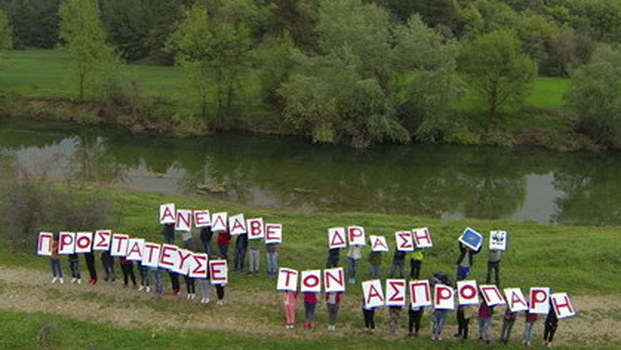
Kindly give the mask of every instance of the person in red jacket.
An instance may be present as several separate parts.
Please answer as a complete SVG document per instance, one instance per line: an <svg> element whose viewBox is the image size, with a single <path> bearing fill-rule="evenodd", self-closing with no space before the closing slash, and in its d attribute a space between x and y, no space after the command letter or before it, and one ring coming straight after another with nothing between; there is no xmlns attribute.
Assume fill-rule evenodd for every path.
<svg viewBox="0 0 621 350"><path fill-rule="evenodd" d="M228 261L228 251L230 243L231 237L230 233L227 231L223 231L218 233L218 247L220 251L222 258Z"/></svg>

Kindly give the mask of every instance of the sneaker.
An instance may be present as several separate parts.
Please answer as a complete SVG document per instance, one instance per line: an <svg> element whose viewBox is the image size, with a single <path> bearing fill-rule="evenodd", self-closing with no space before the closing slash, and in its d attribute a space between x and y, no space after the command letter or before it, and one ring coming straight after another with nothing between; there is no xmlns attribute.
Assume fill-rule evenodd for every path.
<svg viewBox="0 0 621 350"><path fill-rule="evenodd" d="M76 278L72 278L71 283L71 284L75 284L77 280Z"/></svg>
<svg viewBox="0 0 621 350"><path fill-rule="evenodd" d="M173 291L173 295L174 297L178 297L180 293L178 290L177 291Z"/></svg>
<svg viewBox="0 0 621 350"><path fill-rule="evenodd" d="M208 298L204 298L205 301L204 304L208 304L210 301L210 299Z"/></svg>
<svg viewBox="0 0 621 350"><path fill-rule="evenodd" d="M60 284L64 284L64 280L61 276L59 279L59 282Z"/></svg>
<svg viewBox="0 0 621 350"><path fill-rule="evenodd" d="M223 304L223 300L218 300L216 304L217 305L222 306Z"/></svg>
<svg viewBox="0 0 621 350"><path fill-rule="evenodd" d="M77 279L77 284L80 285L81 285L82 281L81 283L81 279Z"/></svg>
<svg viewBox="0 0 621 350"><path fill-rule="evenodd" d="M53 280L52 278L51 284L53 284L57 282L58 281L58 277L53 277Z"/></svg>
<svg viewBox="0 0 621 350"><path fill-rule="evenodd" d="M98 281L97 279L94 279L92 283L92 285L97 285Z"/></svg>
<svg viewBox="0 0 621 350"><path fill-rule="evenodd" d="M144 288L145 287L141 285L138 289L138 292L142 292Z"/></svg>
<svg viewBox="0 0 621 350"><path fill-rule="evenodd" d="M150 293L150 287L148 286L145 287L145 292L148 293Z"/></svg>

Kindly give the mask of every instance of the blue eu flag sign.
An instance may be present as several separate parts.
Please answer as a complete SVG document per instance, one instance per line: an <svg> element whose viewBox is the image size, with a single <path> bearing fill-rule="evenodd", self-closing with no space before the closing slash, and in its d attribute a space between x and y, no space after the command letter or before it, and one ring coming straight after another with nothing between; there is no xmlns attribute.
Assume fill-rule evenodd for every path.
<svg viewBox="0 0 621 350"><path fill-rule="evenodd" d="M461 236L458 240L464 244L465 245L474 250L479 250L483 242L483 236L474 230L468 227L465 230Z"/></svg>

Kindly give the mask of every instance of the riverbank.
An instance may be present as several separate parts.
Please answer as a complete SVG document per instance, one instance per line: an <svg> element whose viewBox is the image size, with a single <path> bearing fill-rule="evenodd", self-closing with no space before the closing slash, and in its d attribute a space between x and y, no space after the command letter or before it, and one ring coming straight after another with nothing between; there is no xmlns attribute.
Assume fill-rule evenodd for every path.
<svg viewBox="0 0 621 350"><path fill-rule="evenodd" d="M214 337L213 344L242 347L260 344L271 347L289 347L293 341L304 348L316 346L349 347L360 345L377 348L388 345L472 349L480 345L474 340L459 344L451 340L436 346L428 340L431 319L428 313L423 320L422 339L404 338L407 315L402 311L400 336L386 336L388 312L380 309L376 318L378 325L377 336L361 336L360 285L349 285L340 313L338 333L325 332L326 317L323 302L318 308L320 330L312 333L301 330L287 332L281 327L282 309L273 281L263 275L249 276L244 272L231 272L225 306L219 309L211 304L205 306L168 295L158 298L117 285L49 285L48 261L29 252L14 252L3 242L0 247L0 330L11 337L2 337L0 344L10 347L48 344L53 347L72 346L67 339L79 339L74 346L98 345L105 348L108 343L100 334L86 329L102 329L120 342L128 336L127 345L139 340L156 348L166 348L172 344L181 348L194 347L207 332ZM555 344L582 347L613 347L621 345L618 330L620 309L611 301L620 298L616 276L621 262L618 253L620 248L619 227L564 226L485 220L443 220L372 213L343 213L307 212L251 208L228 202L154 193L135 192L107 187L84 187L76 192L82 195L97 193L110 199L122 220L113 230L156 241L160 241L160 229L155 214L160 203L175 202L179 208L208 208L213 211L242 212L248 217L263 217L266 221L282 223L284 227L284 242L279 248L279 265L303 270L323 267L326 255L326 229L335 226L356 224L364 226L368 234L384 234L392 241L393 231L428 225L434 238L434 248L426 253L421 277L427 278L435 271L454 272L454 261L458 253L456 239L465 226L470 226L484 233L496 228L510 231L510 250L503 255L502 286L518 286L524 289L545 285L570 294L579 313L577 318L561 321ZM475 260L472 277L480 281L485 277L487 248ZM392 255L387 253L381 265L381 277L385 278ZM517 345L523 322L521 316L514 330L513 344ZM362 276L367 275L366 247L358 270ZM449 339L455 326L454 317L449 317L446 333ZM499 330L500 314L496 314L493 330L495 340ZM538 345L543 323L539 321L536 331Z"/></svg>
<svg viewBox="0 0 621 350"><path fill-rule="evenodd" d="M192 101L183 84L185 74L180 68L136 64L124 66L122 73L128 87L115 93L116 97L101 99L96 91L88 91L86 100L78 101L69 60L64 53L58 50L9 51L7 67L0 72L0 89L5 92L2 114L6 116L39 120L62 120L85 124L108 124L120 126L134 132L140 132L181 135L203 135L213 131L213 123L217 123L220 130L234 130L258 133L306 136L285 125L279 113L261 101L258 72L251 70L245 78L239 93L239 107L234 115L221 120L213 121L197 118L192 108L196 101ZM533 145L560 151L600 150L596 141L576 132L574 119L563 110L563 95L568 88L569 80L560 78L538 78L522 110L508 111L493 121L481 111L480 104L474 96L466 96L461 102L451 120L454 125L439 142L445 143L489 145L508 147L515 145Z"/></svg>

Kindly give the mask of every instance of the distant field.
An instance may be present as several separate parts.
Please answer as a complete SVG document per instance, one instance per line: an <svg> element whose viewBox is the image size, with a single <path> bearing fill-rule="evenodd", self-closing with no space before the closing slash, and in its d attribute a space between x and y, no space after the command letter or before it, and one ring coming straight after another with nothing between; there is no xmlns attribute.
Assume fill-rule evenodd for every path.
<svg viewBox="0 0 621 350"><path fill-rule="evenodd" d="M68 58L61 50L25 50L23 51L9 51L7 65L0 70L0 89L34 97L57 97L78 96L75 82ZM135 77L148 94L171 96L177 95L185 77L183 71L175 67L133 64L125 66L125 71L131 76ZM535 81L532 94L527 98L527 106L542 108L560 108L562 104L562 97L569 84L568 79L540 77ZM469 93L460 104L460 109L469 110L475 109L479 103L473 95Z"/></svg>

